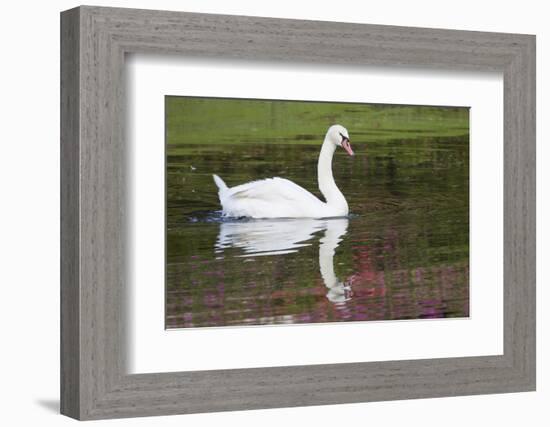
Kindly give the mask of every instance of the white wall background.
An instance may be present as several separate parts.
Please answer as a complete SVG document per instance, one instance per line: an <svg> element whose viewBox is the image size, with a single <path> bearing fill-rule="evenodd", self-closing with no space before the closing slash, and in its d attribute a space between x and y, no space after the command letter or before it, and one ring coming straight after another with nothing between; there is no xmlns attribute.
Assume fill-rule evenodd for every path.
<svg viewBox="0 0 550 427"><path fill-rule="evenodd" d="M0 208L0 283L2 287L0 317L2 327L0 361L3 368L0 378L1 409L0 418L3 425L68 425L72 420L58 415L59 353L59 27L59 11L76 6L79 2L58 0L47 2L11 2L3 4L0 31L2 43L2 62L0 66L0 189L2 201ZM477 396L209 414L109 421L110 425L131 426L160 425L216 425L265 426L298 425L330 426L350 424L423 426L429 424L456 426L485 423L502 427L522 425L543 426L549 424L550 374L547 362L550 337L547 325L550 319L548 299L550 292L544 285L550 277L544 264L549 255L549 225L543 220L550 214L549 191L550 174L544 166L550 158L548 145L542 143L549 138L550 126L543 121L550 116L548 77L550 73L550 30L545 2L533 0L513 1L494 1L464 0L449 2L420 0L406 1L361 2L352 0L333 2L285 0L266 2L250 0L186 0L128 1L94 1L98 5L309 19L491 31L529 33L537 35L538 75L538 261L538 392Z"/></svg>

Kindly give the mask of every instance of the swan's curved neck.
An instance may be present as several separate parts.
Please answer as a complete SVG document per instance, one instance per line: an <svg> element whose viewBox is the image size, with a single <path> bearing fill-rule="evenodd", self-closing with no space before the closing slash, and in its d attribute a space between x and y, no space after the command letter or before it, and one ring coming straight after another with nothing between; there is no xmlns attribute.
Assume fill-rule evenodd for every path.
<svg viewBox="0 0 550 427"><path fill-rule="evenodd" d="M325 198L328 205L334 207L343 213L341 215L348 215L348 205L343 195L335 183L332 172L332 159L336 146L329 140L327 134L322 146L318 162L318 181L319 189Z"/></svg>

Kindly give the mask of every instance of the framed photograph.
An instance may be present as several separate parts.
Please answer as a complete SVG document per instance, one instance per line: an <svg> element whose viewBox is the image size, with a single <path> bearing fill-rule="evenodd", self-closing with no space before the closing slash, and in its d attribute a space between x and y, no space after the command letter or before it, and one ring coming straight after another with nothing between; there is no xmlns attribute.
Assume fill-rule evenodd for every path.
<svg viewBox="0 0 550 427"><path fill-rule="evenodd" d="M81 6L61 13L61 256L61 413L81 420L298 406L535 390L535 36L476 32Z"/></svg>

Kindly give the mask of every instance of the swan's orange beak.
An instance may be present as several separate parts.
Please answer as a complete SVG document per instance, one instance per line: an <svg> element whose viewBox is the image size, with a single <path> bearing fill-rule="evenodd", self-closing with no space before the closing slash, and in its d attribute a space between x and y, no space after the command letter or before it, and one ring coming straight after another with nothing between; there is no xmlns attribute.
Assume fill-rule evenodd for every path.
<svg viewBox="0 0 550 427"><path fill-rule="evenodd" d="M344 137L341 144L342 146L351 157L352 155L353 157L354 153L351 147L349 139L348 139Z"/></svg>

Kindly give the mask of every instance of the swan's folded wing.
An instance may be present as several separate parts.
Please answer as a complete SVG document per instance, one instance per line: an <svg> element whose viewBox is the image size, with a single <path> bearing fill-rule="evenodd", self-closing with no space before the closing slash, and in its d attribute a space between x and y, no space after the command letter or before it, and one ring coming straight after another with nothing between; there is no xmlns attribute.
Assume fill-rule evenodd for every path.
<svg viewBox="0 0 550 427"><path fill-rule="evenodd" d="M229 189L227 196L235 200L255 200L276 203L287 203L291 202L298 203L302 203L306 202L319 204L320 200L307 190L286 179L276 177L262 180L254 181L241 185Z"/></svg>

